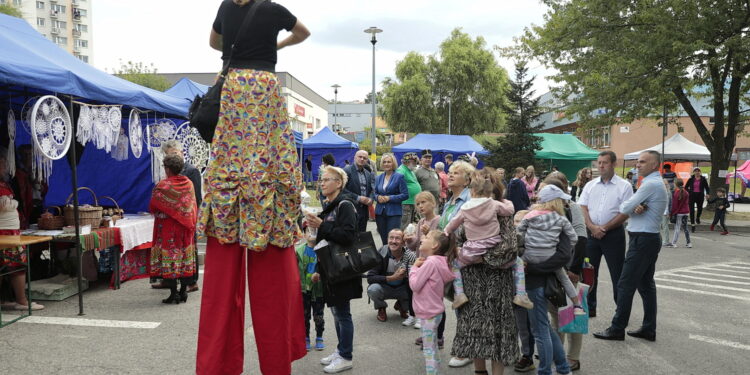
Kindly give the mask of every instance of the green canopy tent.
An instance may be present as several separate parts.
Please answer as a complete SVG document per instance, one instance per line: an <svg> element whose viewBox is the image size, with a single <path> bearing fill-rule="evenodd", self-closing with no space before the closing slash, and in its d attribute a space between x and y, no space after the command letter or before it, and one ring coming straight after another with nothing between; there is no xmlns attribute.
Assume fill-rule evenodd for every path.
<svg viewBox="0 0 750 375"><path fill-rule="evenodd" d="M557 166L558 170L565 174L571 183L575 180L577 172L583 168L591 166L591 161L596 160L598 156L599 152L587 146L572 134L562 134L536 133L535 135L542 138L540 150L536 151L535 157L545 161L546 169L550 170L553 165Z"/></svg>

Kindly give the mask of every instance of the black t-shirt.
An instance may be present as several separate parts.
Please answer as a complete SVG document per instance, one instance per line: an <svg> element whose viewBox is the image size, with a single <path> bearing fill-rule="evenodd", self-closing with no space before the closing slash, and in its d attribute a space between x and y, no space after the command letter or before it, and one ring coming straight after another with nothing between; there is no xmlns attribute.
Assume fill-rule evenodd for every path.
<svg viewBox="0 0 750 375"><path fill-rule="evenodd" d="M265 1L258 5L254 18L248 26L243 37L239 41L234 56L232 57L233 65L235 61L262 61L269 62L275 65L277 61L277 43L278 33L283 29L290 31L296 24L297 18L284 7L271 1ZM226 61L229 57L232 45L247 13L253 2L240 7L231 0L224 0L220 6L212 29L223 36L223 48L222 59Z"/></svg>

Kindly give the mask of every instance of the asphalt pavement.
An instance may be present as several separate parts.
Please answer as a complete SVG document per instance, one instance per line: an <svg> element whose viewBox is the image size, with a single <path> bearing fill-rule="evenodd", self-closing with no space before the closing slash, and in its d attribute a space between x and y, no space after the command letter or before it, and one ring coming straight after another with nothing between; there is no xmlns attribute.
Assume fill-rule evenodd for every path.
<svg viewBox="0 0 750 375"><path fill-rule="evenodd" d="M659 304L657 339L654 343L628 337L624 342L597 341L589 334L584 337L580 374L748 374L750 359L750 234L736 232L727 236L701 231L692 235L694 248L663 248L656 268ZM85 316L78 316L77 297L60 302L43 302L47 308L28 318L0 330L0 374L193 374L201 292L191 293L187 304L165 305L160 302L169 292L149 288L147 278L124 283L120 290L110 290L103 284L97 284L84 294ZM355 327L354 369L349 374L423 374L422 354L414 343L419 334L418 330L402 326L398 314L390 307L388 322L377 322L372 306L365 295L363 299L352 301L352 310ZM336 343L331 314L327 309L325 338L328 348L321 352L313 351L293 365L293 374L323 374L319 359L331 352ZM607 327L614 311L608 275L604 266L600 280L598 316L590 321L590 331L598 331ZM259 374L251 321L247 315L245 374ZM447 362L456 322L455 317L449 310L443 359ZM636 294L630 327L637 328L642 317L640 298ZM473 374L473 369L469 366L461 369L446 369L444 374ZM505 373L515 373L509 366Z"/></svg>

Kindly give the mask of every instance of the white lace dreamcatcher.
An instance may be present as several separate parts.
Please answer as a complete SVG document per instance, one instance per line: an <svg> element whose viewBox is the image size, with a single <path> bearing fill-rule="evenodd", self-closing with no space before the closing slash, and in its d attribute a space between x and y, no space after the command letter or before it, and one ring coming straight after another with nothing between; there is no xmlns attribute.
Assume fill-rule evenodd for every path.
<svg viewBox="0 0 750 375"><path fill-rule="evenodd" d="M152 157L151 159L152 181L156 183L167 177L163 166L163 161L164 155L161 149L162 144L167 141L174 139L176 125L171 120L163 119L148 125L146 129L147 131L147 145Z"/></svg>
<svg viewBox="0 0 750 375"><path fill-rule="evenodd" d="M113 149L112 154L113 159L120 161L128 160L128 144L129 142L128 137L125 133L124 128L120 128L119 135L116 147Z"/></svg>
<svg viewBox="0 0 750 375"><path fill-rule="evenodd" d="M28 122L34 144L34 155L32 169L32 173L36 179L43 182L47 181L52 171L52 161L61 159L67 152L70 146L72 135L72 126L69 114L62 101L54 96L48 95L40 98L36 101L29 113Z"/></svg>
<svg viewBox="0 0 750 375"><path fill-rule="evenodd" d="M113 151L118 145L118 141L121 134L122 116L121 107L117 106L113 106L108 108L107 116L109 128L109 139L108 137L109 144L109 148L106 152Z"/></svg>
<svg viewBox="0 0 750 375"><path fill-rule="evenodd" d="M91 107L91 119L93 126L93 142L96 147L101 150L103 149L107 152L110 151L108 147L112 147L110 141L111 133L109 129L108 107Z"/></svg>
<svg viewBox="0 0 750 375"><path fill-rule="evenodd" d="M136 109L132 109L129 116L129 140L131 148L133 154L136 158L140 158L142 152L143 142L143 132L141 127L140 112Z"/></svg>
<svg viewBox="0 0 750 375"><path fill-rule="evenodd" d="M8 167L8 172L11 177L15 176L15 147L16 125L15 115L12 109L10 109L7 115L7 121L9 141L9 146L8 146L6 159Z"/></svg>
<svg viewBox="0 0 750 375"><path fill-rule="evenodd" d="M85 146L88 141L93 139L93 126L92 111L95 111L97 109L92 108L85 104L81 104L77 124L77 139L79 143Z"/></svg>
<svg viewBox="0 0 750 375"><path fill-rule="evenodd" d="M200 133L196 128L189 126L189 122L184 122L176 132L175 139L180 142L185 161L193 165L200 170L204 169L207 165L210 154L210 145L201 137Z"/></svg>

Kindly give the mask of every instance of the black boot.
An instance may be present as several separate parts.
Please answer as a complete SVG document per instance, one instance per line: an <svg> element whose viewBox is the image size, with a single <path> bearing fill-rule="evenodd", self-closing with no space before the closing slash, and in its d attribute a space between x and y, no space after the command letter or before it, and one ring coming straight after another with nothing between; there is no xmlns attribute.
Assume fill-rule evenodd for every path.
<svg viewBox="0 0 750 375"><path fill-rule="evenodd" d="M185 278L181 278L180 281L180 286L179 297L181 302L185 303L187 300L188 296L187 292L187 288L192 281L194 279L191 277L187 277Z"/></svg>
<svg viewBox="0 0 750 375"><path fill-rule="evenodd" d="M164 285L169 287L170 291L170 294L168 298L162 300L163 303L168 304L179 304L180 300L177 290L176 280L172 279L164 279L163 282Z"/></svg>

